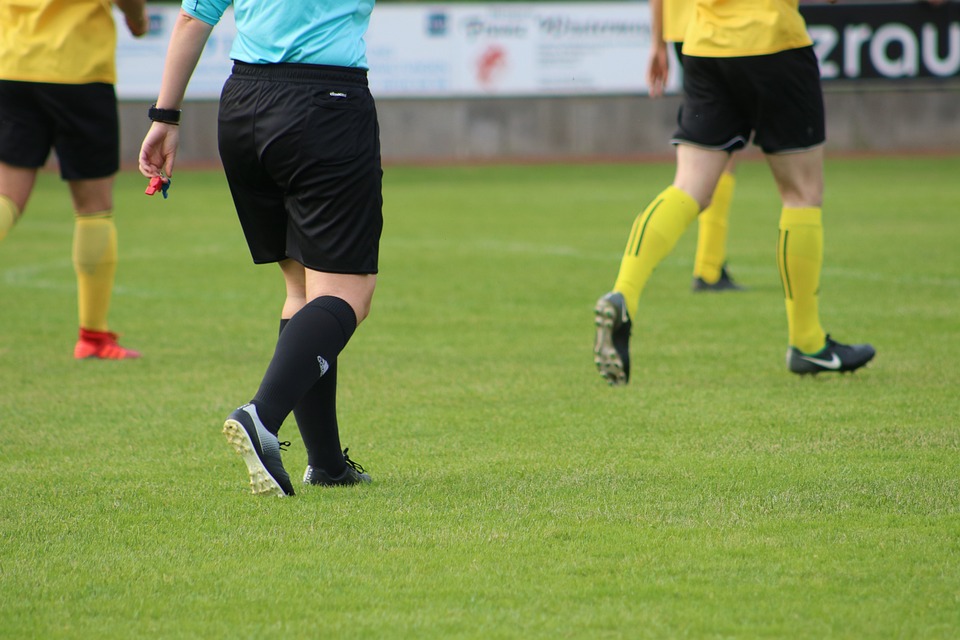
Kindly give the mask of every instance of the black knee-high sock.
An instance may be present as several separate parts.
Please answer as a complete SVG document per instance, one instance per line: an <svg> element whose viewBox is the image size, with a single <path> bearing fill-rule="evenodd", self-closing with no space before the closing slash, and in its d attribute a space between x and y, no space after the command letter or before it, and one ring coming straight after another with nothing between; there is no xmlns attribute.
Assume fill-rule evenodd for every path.
<svg viewBox="0 0 960 640"><path fill-rule="evenodd" d="M308 455L308 464L313 467L322 469L332 476L339 476L346 467L341 449L336 406L336 395L338 360L330 361L328 371L308 391L294 408L293 412ZM280 333L282 333L289 320L280 319Z"/></svg>
<svg viewBox="0 0 960 640"><path fill-rule="evenodd" d="M342 299L331 296L322 296L309 302L289 320L278 340L275 352L252 403L256 405L259 417L268 430L276 434L284 420L310 389L329 370L330 362L334 361L350 339L356 327L356 317L350 305Z"/></svg>

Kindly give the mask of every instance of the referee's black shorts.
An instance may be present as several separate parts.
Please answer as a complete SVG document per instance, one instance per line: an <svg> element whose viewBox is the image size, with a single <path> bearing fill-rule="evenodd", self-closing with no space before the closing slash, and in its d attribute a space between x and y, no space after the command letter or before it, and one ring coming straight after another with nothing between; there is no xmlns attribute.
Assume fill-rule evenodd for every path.
<svg viewBox="0 0 960 640"><path fill-rule="evenodd" d="M119 170L119 121L116 94L113 84L95 83L74 85L0 80L0 160L10 165L23 168L40 168L45 164L52 148L56 150L61 176L66 180L100 179L114 175Z"/></svg>
<svg viewBox="0 0 960 640"><path fill-rule="evenodd" d="M378 123L374 101L368 89L365 69L299 64L251 65L237 62L222 91L219 112L219 150L232 196L253 260L257 263L277 262L289 257L314 270L334 273L371 274L378 271L379 240L382 228L382 176Z"/></svg>
<svg viewBox="0 0 960 640"><path fill-rule="evenodd" d="M750 139L766 153L774 154L801 151L823 144L825 140L825 117L818 62L811 46L768 55L725 58L683 56L683 77L684 100L678 116L678 128L672 139L674 143L687 143L704 148L731 151L744 147Z"/></svg>

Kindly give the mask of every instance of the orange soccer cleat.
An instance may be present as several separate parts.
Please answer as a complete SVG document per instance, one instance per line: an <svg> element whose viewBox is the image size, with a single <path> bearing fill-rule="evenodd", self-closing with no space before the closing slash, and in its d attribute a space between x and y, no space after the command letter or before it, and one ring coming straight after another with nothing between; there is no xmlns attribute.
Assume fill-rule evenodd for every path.
<svg viewBox="0 0 960 640"><path fill-rule="evenodd" d="M78 359L94 358L115 360L140 358L141 354L137 351L120 346L117 342L118 334L107 331L94 331L80 328L78 341L75 346L74 357Z"/></svg>

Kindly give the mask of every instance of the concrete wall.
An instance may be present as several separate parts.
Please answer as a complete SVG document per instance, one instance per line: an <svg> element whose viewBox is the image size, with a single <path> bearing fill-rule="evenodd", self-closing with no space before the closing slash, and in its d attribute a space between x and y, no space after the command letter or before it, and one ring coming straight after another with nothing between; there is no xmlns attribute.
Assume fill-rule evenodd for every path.
<svg viewBox="0 0 960 640"><path fill-rule="evenodd" d="M378 100L384 163L428 163L496 161L631 159L671 153L667 142L674 129L679 97L654 100L639 96L413 100ZM859 83L851 86L830 85L824 88L828 122L828 150L840 152L960 152L960 82L899 85ZM218 163L216 143L216 102L197 102L185 104L179 158L180 164ZM150 122L146 118L147 103L130 102L121 104L122 158L126 166L134 166L141 140Z"/></svg>

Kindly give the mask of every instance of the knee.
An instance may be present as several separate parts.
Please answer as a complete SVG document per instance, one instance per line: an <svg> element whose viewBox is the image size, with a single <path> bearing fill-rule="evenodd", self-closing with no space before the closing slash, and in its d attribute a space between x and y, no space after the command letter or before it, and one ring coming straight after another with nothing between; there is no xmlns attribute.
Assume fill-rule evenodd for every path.
<svg viewBox="0 0 960 640"><path fill-rule="evenodd" d="M370 315L372 304L372 292L371 290L370 295L353 300L348 301L353 309L356 316L358 325Z"/></svg>
<svg viewBox="0 0 960 640"><path fill-rule="evenodd" d="M288 294L284 302L282 310L283 317L290 318L306 305L306 299L305 295L292 295Z"/></svg>
<svg viewBox="0 0 960 640"><path fill-rule="evenodd" d="M353 308L357 318L357 325L361 324L370 314L370 307L368 306L365 308L359 308L361 309Z"/></svg>

